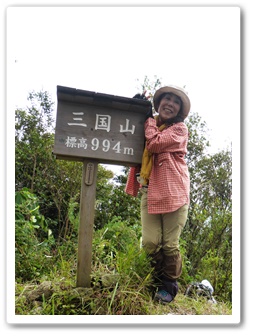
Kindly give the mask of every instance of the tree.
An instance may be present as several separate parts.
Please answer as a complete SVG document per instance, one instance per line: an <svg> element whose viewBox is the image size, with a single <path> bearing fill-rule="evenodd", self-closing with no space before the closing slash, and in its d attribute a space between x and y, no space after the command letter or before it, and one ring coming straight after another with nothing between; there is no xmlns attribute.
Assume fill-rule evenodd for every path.
<svg viewBox="0 0 253 336"><path fill-rule="evenodd" d="M16 119L15 130L15 177L16 191L26 187L33 193L37 195L40 206L40 210L53 233L59 240L72 238L77 236L77 229L75 224L72 219L78 216L79 206L72 206L80 203L80 196L82 173L82 163L80 162L57 160L52 153L54 142L54 127L53 110L54 104L47 92L33 92L28 95L28 100L29 104L26 110L17 109L15 115ZM113 176L112 172L99 165L98 172L97 196L100 200L107 189L110 192L111 188L109 181ZM72 214L70 219L70 210L71 208Z"/></svg>
<svg viewBox="0 0 253 336"><path fill-rule="evenodd" d="M140 205L140 197L135 198L125 193L125 187L127 179L127 173L129 169L128 167L124 167L123 173L115 177L110 187L106 184L101 185L100 194L98 192L97 199L97 204L95 222L95 227L100 229L101 228L115 217L119 217L126 223L134 227L138 230L140 226L140 213L139 209Z"/></svg>
<svg viewBox="0 0 253 336"><path fill-rule="evenodd" d="M191 184L191 204L189 212L188 221L181 238L186 241L186 257L188 261L188 268L189 274L195 278L203 277L208 277L215 289L216 293L226 299L231 298L232 280L232 179L232 155L230 150L223 151L212 155L204 156L198 160L191 175L192 179Z"/></svg>
<svg viewBox="0 0 253 336"><path fill-rule="evenodd" d="M192 113L187 122L190 135L188 147L187 159L191 180L190 197L191 201L189 211L187 223L182 235L185 251L185 258L187 261L188 275L198 280L202 280L207 277L211 282L217 294L226 299L231 299L232 281L232 172L232 154L230 150L224 150L213 155L208 154L209 141L206 138L206 123L201 121L201 119L197 113Z"/></svg>
<svg viewBox="0 0 253 336"><path fill-rule="evenodd" d="M138 83L137 87L137 91L138 89L140 93L144 93L142 92L147 91L150 97L149 99L152 100L153 96L154 96L155 92L161 85L161 80L155 76L154 76L153 80L152 80L146 76L145 76L142 83L141 84L140 80L137 80Z"/></svg>
<svg viewBox="0 0 253 336"><path fill-rule="evenodd" d="M37 93L33 92L28 95L28 100L31 104L26 111L18 109L15 114L15 134L16 176L16 184L17 188L24 186L29 187L33 193L36 176L39 170L43 169L44 165L50 156L52 149L52 140L53 106L54 104L47 92L39 92Z"/></svg>

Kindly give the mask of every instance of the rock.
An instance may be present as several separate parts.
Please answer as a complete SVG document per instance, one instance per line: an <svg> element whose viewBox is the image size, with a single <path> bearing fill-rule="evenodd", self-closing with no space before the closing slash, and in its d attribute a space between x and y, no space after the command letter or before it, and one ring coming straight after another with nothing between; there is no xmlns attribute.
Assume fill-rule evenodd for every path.
<svg viewBox="0 0 253 336"><path fill-rule="evenodd" d="M103 287L114 287L119 280L120 278L121 277L117 274L105 274L103 275L102 275L101 279Z"/></svg>
<svg viewBox="0 0 253 336"><path fill-rule="evenodd" d="M92 295L93 293L93 292L92 288L79 287L75 287L77 288L72 289L70 293L73 296L85 297L88 296L88 297Z"/></svg>
<svg viewBox="0 0 253 336"><path fill-rule="evenodd" d="M26 293L26 296L29 301L42 301L42 299L43 293L46 300L48 298L53 294L52 286L52 282L50 281L44 281L44 282L40 284L37 288L28 293Z"/></svg>

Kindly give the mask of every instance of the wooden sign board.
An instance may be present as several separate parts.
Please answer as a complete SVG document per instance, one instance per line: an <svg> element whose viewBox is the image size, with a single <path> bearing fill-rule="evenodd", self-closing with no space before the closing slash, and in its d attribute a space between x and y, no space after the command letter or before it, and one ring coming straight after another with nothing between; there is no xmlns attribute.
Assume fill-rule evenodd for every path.
<svg viewBox="0 0 253 336"><path fill-rule="evenodd" d="M80 211L80 219L78 241L77 282L77 287L90 287L91 281L90 276L91 272L92 250L92 239L94 223L94 215L97 171L98 163L105 163L134 166L141 163L144 146L144 125L147 113L151 106L150 102L143 100L123 97L75 89L61 86L57 86L57 97L58 101L54 148L53 152L59 160L60 159L83 161L83 169L81 190Z"/></svg>
<svg viewBox="0 0 253 336"><path fill-rule="evenodd" d="M99 161L100 163L104 163L124 165L136 165L141 163L142 155L144 147L144 124L146 119L146 115L151 105L148 101L111 95L65 87L61 86L57 86L57 97L58 101L54 148L53 152L58 159L64 159L82 161L86 158Z"/></svg>

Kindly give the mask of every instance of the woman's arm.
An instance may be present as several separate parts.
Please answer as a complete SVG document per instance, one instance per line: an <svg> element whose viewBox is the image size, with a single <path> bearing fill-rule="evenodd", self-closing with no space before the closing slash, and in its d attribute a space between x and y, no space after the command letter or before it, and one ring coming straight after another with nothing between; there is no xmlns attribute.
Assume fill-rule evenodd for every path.
<svg viewBox="0 0 253 336"><path fill-rule="evenodd" d="M188 137L188 129L186 125L182 122L173 125L168 128L161 131L159 129L156 125L156 121L150 117L145 123L145 133L147 150L152 153L161 153L167 151L175 152L176 151L184 151L187 143Z"/></svg>

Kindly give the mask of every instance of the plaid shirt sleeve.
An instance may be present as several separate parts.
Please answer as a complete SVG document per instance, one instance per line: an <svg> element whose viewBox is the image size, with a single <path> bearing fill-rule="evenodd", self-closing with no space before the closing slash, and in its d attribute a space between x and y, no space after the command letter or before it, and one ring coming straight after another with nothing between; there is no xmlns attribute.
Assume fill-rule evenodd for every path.
<svg viewBox="0 0 253 336"><path fill-rule="evenodd" d="M188 131L187 127L183 122L175 124L168 128L160 132L156 125L156 121L152 118L148 118L145 124L145 133L147 144L147 148L149 152L154 153L161 153L166 151L175 152L182 150L182 144L184 140L188 138Z"/></svg>

